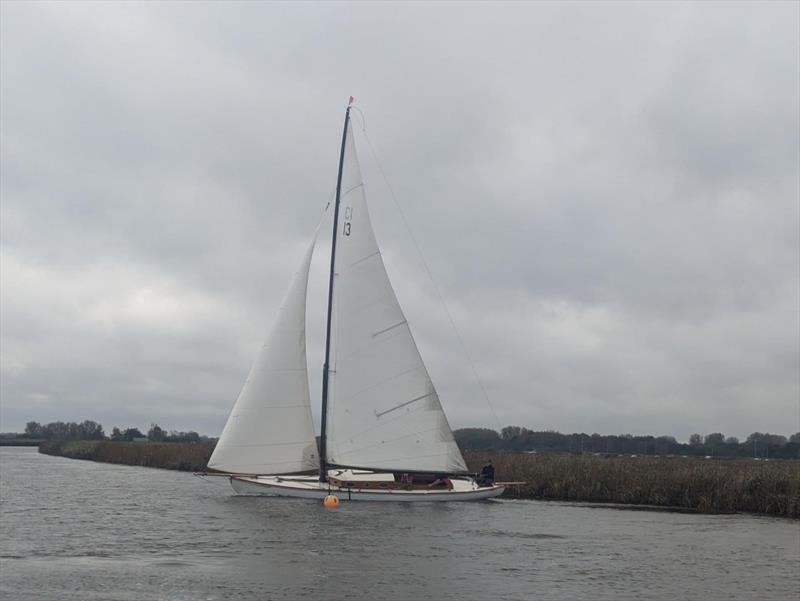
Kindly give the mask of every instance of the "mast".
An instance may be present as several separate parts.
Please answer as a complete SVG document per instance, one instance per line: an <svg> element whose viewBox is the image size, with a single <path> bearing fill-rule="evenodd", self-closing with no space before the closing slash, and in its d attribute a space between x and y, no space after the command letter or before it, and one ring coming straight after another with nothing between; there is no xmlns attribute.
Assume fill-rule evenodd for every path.
<svg viewBox="0 0 800 601"><path fill-rule="evenodd" d="M331 254L327 316L325 354L323 370L321 420L321 430L319 456L320 456L319 479L322 483L327 481L327 421L328 387L332 312L336 243L338 231L338 221L346 137L352 100L352 96L346 110L343 129L336 187Z"/></svg>

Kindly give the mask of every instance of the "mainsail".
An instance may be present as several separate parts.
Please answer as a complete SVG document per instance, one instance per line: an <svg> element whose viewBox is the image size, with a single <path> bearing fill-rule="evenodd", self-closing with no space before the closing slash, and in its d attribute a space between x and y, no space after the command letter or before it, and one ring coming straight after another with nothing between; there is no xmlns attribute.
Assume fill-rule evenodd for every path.
<svg viewBox="0 0 800 601"><path fill-rule="evenodd" d="M327 464L387 470L405 470L455 473L466 472L466 466L386 272L371 225L351 127L348 121L340 192L339 223L337 229L331 346L332 351L328 389Z"/></svg>
<svg viewBox="0 0 800 601"><path fill-rule="evenodd" d="M319 465L311 412L307 368L305 336L306 300L309 271L316 236L311 243L283 301L278 316L264 345L260 350L207 466L212 469L234 473L257 474L281 474L315 470Z"/></svg>

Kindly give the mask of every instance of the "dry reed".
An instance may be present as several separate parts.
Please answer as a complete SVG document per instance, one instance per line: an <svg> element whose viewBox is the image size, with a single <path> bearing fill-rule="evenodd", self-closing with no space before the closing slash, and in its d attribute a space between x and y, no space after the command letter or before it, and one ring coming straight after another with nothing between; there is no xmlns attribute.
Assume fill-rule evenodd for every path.
<svg viewBox="0 0 800 601"><path fill-rule="evenodd" d="M644 457L486 452L466 452L465 457L471 470L478 471L488 457L492 459L499 481L525 481L522 485L509 487L505 496L517 498L644 505L685 509L708 513L749 512L796 518L800 518L800 461L792 460L756 461L748 459L708 460L686 457ZM111 463L189 471L204 471L214 445L178 443L145 443L102 441L46 441L39 446L40 453Z"/></svg>
<svg viewBox="0 0 800 601"><path fill-rule="evenodd" d="M106 441L45 441L40 446L38 452L77 459L86 459L100 462L187 471L204 471L214 446L206 444L172 443L146 443Z"/></svg>
<svg viewBox="0 0 800 601"><path fill-rule="evenodd" d="M711 460L677 457L647 457L467 452L465 456L471 469L478 471L487 458L491 458L500 481L525 481L523 485L509 487L507 496L538 499L647 505L688 509L706 513L751 512L798 518L800 514L800 462L793 460L757 461L744 459L726 460Z"/></svg>

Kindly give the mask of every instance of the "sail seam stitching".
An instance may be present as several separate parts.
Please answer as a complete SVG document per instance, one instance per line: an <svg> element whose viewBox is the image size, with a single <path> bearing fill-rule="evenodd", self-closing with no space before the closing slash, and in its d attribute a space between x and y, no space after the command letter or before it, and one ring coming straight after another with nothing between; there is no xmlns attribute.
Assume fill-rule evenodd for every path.
<svg viewBox="0 0 800 601"><path fill-rule="evenodd" d="M364 186L363 182L362 182L350 188L343 193L342 196L346 196L347 195L351 192L359 188ZM341 203L341 199L340 197L340 201Z"/></svg>
<svg viewBox="0 0 800 601"><path fill-rule="evenodd" d="M350 263L348 267L353 267L377 255L378 255L382 254L379 250L366 256L352 263Z"/></svg>
<svg viewBox="0 0 800 601"><path fill-rule="evenodd" d="M378 336L391 330L401 326L407 323L407 320L402 320L402 321L377 332L373 333L372 336L374 338Z"/></svg>
<svg viewBox="0 0 800 601"><path fill-rule="evenodd" d="M394 407L382 412L375 412L376 417L378 418L391 412L410 404L428 397L436 393L434 392L430 392L426 394L404 402Z"/></svg>

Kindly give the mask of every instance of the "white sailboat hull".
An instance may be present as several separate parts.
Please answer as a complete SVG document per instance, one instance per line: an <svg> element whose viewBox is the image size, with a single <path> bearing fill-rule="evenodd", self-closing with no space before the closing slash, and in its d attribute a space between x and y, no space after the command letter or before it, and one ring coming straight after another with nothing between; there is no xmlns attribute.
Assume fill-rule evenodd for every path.
<svg viewBox="0 0 800 601"><path fill-rule="evenodd" d="M501 485L494 485L490 487L479 487L471 480L453 480L453 489L404 490L400 489L382 490L378 489L368 490L361 488L346 488L320 482L314 477L289 477L273 476L249 477L231 476L230 481L233 489L240 494L288 497L321 500L329 494L335 495L342 501L416 502L433 502L476 501L496 497L504 492L505 487Z"/></svg>

